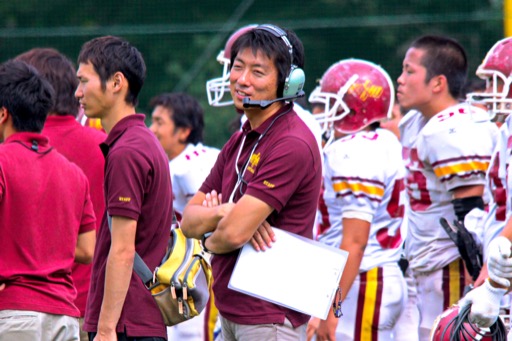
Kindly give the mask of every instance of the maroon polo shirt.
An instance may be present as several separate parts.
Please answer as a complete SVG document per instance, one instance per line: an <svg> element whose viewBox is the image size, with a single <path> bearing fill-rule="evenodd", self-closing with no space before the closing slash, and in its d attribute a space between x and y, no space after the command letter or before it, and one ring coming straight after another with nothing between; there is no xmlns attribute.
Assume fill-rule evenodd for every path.
<svg viewBox="0 0 512 341"><path fill-rule="evenodd" d="M234 202L238 201L244 192L269 204L274 210L267 220L271 225L305 237L312 238L312 228L314 223L321 182L321 161L318 146L314 137L309 129L293 110L292 104L285 106L256 129L251 131L249 122L245 123L241 132L235 133L223 148L210 174L199 190L205 194L215 189L225 198L229 198L238 179L235 165L240 146L244 142L238 161L238 169L242 172L247 162L247 168L243 176L244 184L235 190ZM296 327L307 322L310 316L228 289L228 284L240 249L227 254L215 255L212 260L214 283L215 304L223 317L238 324L252 324L284 323L285 317ZM258 143L254 153L250 155L256 143Z"/></svg>
<svg viewBox="0 0 512 341"><path fill-rule="evenodd" d="M105 156L105 177L104 188L106 204L106 210L110 216L120 216L136 220L137 226L135 243L137 252L143 259L150 269L154 269L161 261L165 253L169 237L169 231L172 221L172 190L167 156L155 136L144 124L145 115L135 114L124 118L114 126L101 148ZM133 273L125 301L117 327L117 332L126 332L129 337L166 337L166 328L157 305L150 293L145 287L137 274ZM104 291L105 273L106 263L111 243L111 236L106 215L105 213L98 235L94 257L90 289L85 318L84 331L96 332Z"/></svg>

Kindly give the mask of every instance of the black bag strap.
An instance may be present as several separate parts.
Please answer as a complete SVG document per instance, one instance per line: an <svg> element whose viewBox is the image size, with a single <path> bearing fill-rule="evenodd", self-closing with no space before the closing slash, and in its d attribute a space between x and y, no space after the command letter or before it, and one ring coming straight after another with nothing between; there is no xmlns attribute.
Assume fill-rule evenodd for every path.
<svg viewBox="0 0 512 341"><path fill-rule="evenodd" d="M148 289L153 281L153 272L149 268L144 261L136 251L134 259L134 265L133 269L135 273L139 276ZM109 215L107 215L108 219L108 224L110 232L112 232L112 217ZM175 214L173 212L173 226L177 223L177 219Z"/></svg>

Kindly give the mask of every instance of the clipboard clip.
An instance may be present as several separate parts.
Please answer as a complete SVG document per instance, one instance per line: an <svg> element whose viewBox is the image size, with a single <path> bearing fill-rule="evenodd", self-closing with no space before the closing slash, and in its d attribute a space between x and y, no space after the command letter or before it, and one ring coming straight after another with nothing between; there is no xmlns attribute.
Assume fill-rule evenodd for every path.
<svg viewBox="0 0 512 341"><path fill-rule="evenodd" d="M339 318L344 315L343 314L341 308L342 303L341 296L341 287L338 287L336 291L335 296L332 307L333 308L333 312L336 318Z"/></svg>

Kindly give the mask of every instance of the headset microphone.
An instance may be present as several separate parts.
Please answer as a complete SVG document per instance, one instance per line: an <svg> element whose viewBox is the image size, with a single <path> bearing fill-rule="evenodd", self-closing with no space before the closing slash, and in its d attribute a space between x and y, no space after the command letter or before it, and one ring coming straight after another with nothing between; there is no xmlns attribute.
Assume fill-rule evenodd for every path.
<svg viewBox="0 0 512 341"><path fill-rule="evenodd" d="M305 92L301 90L296 94L291 96L287 96L279 98L277 98L273 100L265 100L253 101L249 99L251 98L245 97L247 98L243 98L243 106L244 108L255 107L259 107L262 109L264 109L268 107L272 104L279 101L286 101L296 99L305 96Z"/></svg>

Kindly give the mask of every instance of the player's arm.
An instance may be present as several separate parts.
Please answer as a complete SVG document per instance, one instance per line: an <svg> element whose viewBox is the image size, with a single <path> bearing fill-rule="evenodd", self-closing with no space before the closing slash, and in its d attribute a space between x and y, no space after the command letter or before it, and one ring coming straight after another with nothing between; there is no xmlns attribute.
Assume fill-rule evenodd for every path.
<svg viewBox="0 0 512 341"><path fill-rule="evenodd" d="M470 185L468 186L464 186L458 187L452 190L453 198L452 202L458 221L463 222L465 215L475 208L484 209L484 203L482 198L484 191L484 185Z"/></svg>
<svg viewBox="0 0 512 341"><path fill-rule="evenodd" d="M206 239L205 244L206 248L212 252L220 254L227 253L240 248L252 239L256 232L273 210L271 206L259 199L253 196L244 194L236 204L232 204L231 208L224 217L218 221L217 227L210 236ZM227 204L219 205L220 207Z"/></svg>
<svg viewBox="0 0 512 341"><path fill-rule="evenodd" d="M88 264L92 261L95 247L96 239L96 233L95 229L87 232L78 235L77 244L75 250L75 261L84 264Z"/></svg>
<svg viewBox="0 0 512 341"><path fill-rule="evenodd" d="M369 221L355 218L347 218L343 217L343 235L340 249L344 250L349 252L346 264L340 280L341 300L344 301L355 279L359 273L360 266L368 240L371 224ZM324 340L335 340L335 332L339 319L335 317L332 309L329 313L327 320L321 321L317 331L317 339Z"/></svg>
<svg viewBox="0 0 512 341"><path fill-rule="evenodd" d="M98 336L103 337L115 337L116 328L124 303L132 275L135 252L135 238L137 225L137 221L132 219L118 216L112 216L111 245L107 259L104 295L98 323Z"/></svg>
<svg viewBox="0 0 512 341"><path fill-rule="evenodd" d="M201 239L203 235L216 229L219 222L231 209L233 205L232 203L204 206L203 203L207 200L207 196L211 196L211 193L206 194L200 191L198 191L190 201L189 201L184 210L181 223L181 229L186 237L191 238Z"/></svg>

